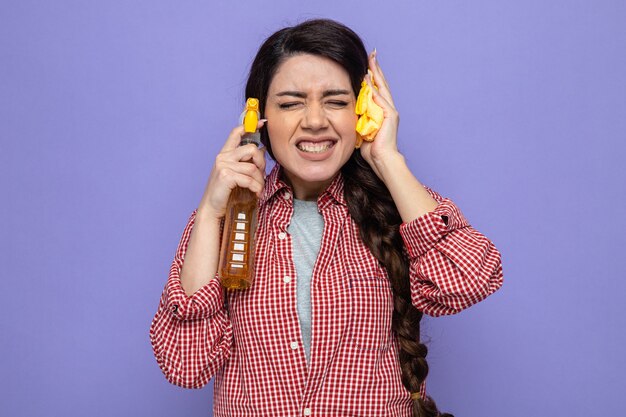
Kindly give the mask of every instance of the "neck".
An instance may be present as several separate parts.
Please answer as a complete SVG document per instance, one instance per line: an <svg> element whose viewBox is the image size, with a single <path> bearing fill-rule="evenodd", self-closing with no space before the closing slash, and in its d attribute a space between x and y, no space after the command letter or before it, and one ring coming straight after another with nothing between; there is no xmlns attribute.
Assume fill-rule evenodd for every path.
<svg viewBox="0 0 626 417"><path fill-rule="evenodd" d="M292 189L294 194L294 198L306 201L317 201L318 197L322 194L331 183L334 177L326 181L318 182L308 182L300 181L297 179L291 178L287 173L283 171L283 179Z"/></svg>

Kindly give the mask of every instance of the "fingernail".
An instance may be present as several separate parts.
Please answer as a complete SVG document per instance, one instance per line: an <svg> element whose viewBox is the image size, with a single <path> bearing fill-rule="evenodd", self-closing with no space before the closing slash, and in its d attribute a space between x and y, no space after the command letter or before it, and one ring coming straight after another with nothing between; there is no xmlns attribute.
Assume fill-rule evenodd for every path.
<svg viewBox="0 0 626 417"><path fill-rule="evenodd" d="M266 119L261 119L258 121L265 122L268 120Z"/></svg>

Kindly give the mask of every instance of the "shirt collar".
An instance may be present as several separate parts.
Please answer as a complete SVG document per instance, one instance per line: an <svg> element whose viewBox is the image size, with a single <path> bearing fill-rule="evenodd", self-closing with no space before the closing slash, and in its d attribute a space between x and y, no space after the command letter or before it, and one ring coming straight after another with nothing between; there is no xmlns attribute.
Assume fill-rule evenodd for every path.
<svg viewBox="0 0 626 417"><path fill-rule="evenodd" d="M264 189L261 195L259 202L261 206L265 204L276 196L286 196L289 192L293 197L293 192L290 186L285 183L282 179L283 168L277 163L266 178ZM331 203L347 206L344 196L344 184L341 170L327 188L318 198L318 206L322 209Z"/></svg>

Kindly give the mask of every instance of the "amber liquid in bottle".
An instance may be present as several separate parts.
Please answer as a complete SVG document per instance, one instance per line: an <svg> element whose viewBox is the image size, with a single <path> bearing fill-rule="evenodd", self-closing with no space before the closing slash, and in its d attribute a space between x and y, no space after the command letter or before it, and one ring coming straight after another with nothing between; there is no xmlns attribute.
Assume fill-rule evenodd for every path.
<svg viewBox="0 0 626 417"><path fill-rule="evenodd" d="M257 196L248 189L237 187L231 192L225 216L220 255L219 278L222 286L228 289L245 289L251 287L254 271L254 235L256 230L257 214Z"/></svg>

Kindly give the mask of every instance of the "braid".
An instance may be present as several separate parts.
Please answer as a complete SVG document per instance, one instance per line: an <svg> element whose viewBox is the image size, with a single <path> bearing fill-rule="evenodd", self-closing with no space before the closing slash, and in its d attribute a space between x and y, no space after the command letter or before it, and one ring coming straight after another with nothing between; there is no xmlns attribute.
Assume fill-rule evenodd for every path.
<svg viewBox="0 0 626 417"><path fill-rule="evenodd" d="M394 294L394 309L392 319L392 327L397 336L399 344L399 358L402 374L402 383L409 392L418 392L428 373L428 365L426 359L427 347L419 341L421 313L411 302L409 275L409 262L403 251L403 243L399 230L402 220L388 190L361 155L360 150L356 150L342 169L345 187L344 192L350 214L358 226L362 240L387 271ZM449 414L440 414L434 402L430 397L416 399L413 404L413 417L454 417Z"/></svg>

